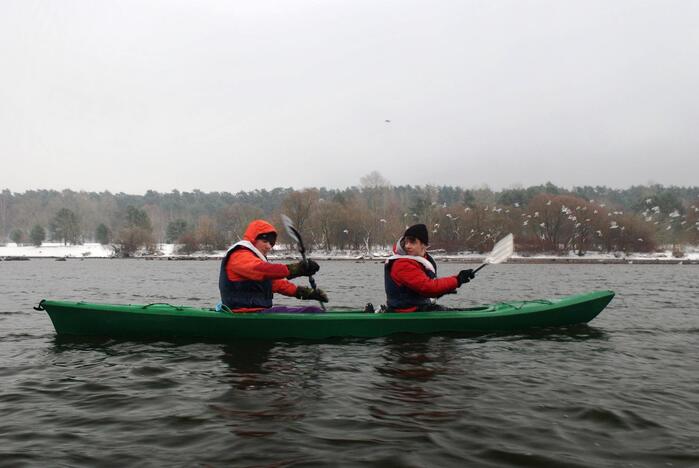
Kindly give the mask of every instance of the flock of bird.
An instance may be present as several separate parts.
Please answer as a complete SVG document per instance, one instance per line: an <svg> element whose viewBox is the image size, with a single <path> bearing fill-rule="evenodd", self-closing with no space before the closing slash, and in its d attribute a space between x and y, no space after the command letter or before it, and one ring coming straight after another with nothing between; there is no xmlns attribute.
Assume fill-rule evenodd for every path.
<svg viewBox="0 0 699 468"><path fill-rule="evenodd" d="M561 212L567 219L573 223L576 230L585 226L583 223L591 223L592 216L601 214L598 208L591 208L592 214L582 218L588 211L588 206L577 206L573 209L561 204ZM675 209L667 215L668 224L665 229L669 231L675 227L681 227L688 224L687 216L680 213L678 209ZM645 221L657 225L661 223L663 218L661 208L655 205L641 212ZM530 224L530 221L541 217L539 210L532 213L522 213L522 227L537 226L543 230L547 228L547 221ZM608 229L613 230L625 231L626 227L613 217L625 215L622 210L608 211L606 216L610 218ZM477 232L473 228L466 240L470 239L475 235L485 239L493 239L493 233L486 231ZM510 208L484 206L483 211L488 212L510 214ZM447 212L446 216L451 222L456 222L459 218ZM440 223L434 223L432 232L437 233L441 227ZM699 229L699 220L694 225L690 225L686 230ZM699 214L699 207L692 205L689 209ZM603 236L602 230L596 230L595 234L599 237ZM605 202L595 205L599 208L606 208ZM475 208L465 207L464 212L468 213ZM646 204L651 205L653 200L649 198L645 200ZM553 200L548 200L544 205L551 206ZM521 204L516 202L512 205L518 209ZM417 218L417 213L411 213L412 217ZM378 221L384 223L388 222L383 218ZM637 238L638 242L643 242L644 238ZM404 213L403 217L408 217L410 213ZM594 205L594 199L589 201ZM441 207L446 208L445 202ZM433 201L432 206L437 204Z"/></svg>
<svg viewBox="0 0 699 468"><path fill-rule="evenodd" d="M590 207L592 214L588 214L588 206L577 206L573 209L561 204L561 214L566 215L566 219L572 222L576 230L590 226L583 223L590 223L593 216L601 214L598 208L606 208L606 203L599 203L594 207ZM675 227L682 227L688 224L687 215L682 215L678 209L667 214L668 224L665 229L669 231ZM663 219L660 206L656 205L648 208L641 212L645 222L659 225ZM530 224L530 221L541 218L541 214L538 210L531 213L522 213L522 227L529 227L538 226L543 232L547 227L547 221ZM613 217L625 215L622 210L608 211L606 216L610 218L608 229L623 231L627 228L621 224ZM471 240L475 235L484 240L495 239L495 234L488 231L479 231L471 229L466 240ZM508 208L484 206L483 211L500 214L508 214L512 211ZM450 213L444 214L451 222L455 222L460 218ZM441 227L441 223L433 223L432 233L437 233ZM684 230L699 229L699 220L694 223ZM403 213L404 218L411 216L415 219L419 217L417 213ZM692 205L689 209L699 214L699 207ZM388 222L384 217L377 220L384 225ZM468 213L475 209L467 206L463 212ZM599 237L603 236L602 230L593 231ZM644 201L648 205L653 204L653 200L649 198ZM545 206L552 206L552 200L547 200ZM518 209L521 203L515 202L513 206ZM349 234L349 229L344 229L342 233ZM440 206L445 209L448 205L444 203ZM637 238L638 242L643 242L644 238ZM594 205L594 199L589 202ZM433 206L438 205L434 201Z"/></svg>

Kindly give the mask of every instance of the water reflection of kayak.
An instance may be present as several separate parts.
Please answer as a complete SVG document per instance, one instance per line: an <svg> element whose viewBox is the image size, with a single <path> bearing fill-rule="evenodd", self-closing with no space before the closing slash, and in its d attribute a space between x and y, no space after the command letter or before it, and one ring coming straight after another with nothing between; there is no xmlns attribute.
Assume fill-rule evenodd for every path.
<svg viewBox="0 0 699 468"><path fill-rule="evenodd" d="M319 339L333 337L376 337L402 333L424 334L429 333L454 333L512 331L534 328L564 326L586 323L595 318L614 297L614 291L596 291L552 300L512 301L459 310L405 313L369 313L358 311L330 311L319 314L264 313L234 314L205 309L159 303L144 305L120 305L42 300L37 309L47 311L58 334L134 338L177 338L225 341L241 338L259 338L266 339L289 338Z"/></svg>

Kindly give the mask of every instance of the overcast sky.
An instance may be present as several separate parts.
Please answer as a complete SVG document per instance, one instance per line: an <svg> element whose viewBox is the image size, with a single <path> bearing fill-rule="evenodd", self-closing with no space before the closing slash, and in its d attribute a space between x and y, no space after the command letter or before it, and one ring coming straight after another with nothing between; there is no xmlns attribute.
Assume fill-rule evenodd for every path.
<svg viewBox="0 0 699 468"><path fill-rule="evenodd" d="M17 192L42 188L138 193L169 190L235 191L278 187L345 187L359 184L359 178L376 169L393 184L429 184L500 188L552 182L560 186L601 185L624 188L634 184L699 185L699 1L488 0L480 1L340 0L254 1L93 0L71 1L0 0L0 187Z"/></svg>

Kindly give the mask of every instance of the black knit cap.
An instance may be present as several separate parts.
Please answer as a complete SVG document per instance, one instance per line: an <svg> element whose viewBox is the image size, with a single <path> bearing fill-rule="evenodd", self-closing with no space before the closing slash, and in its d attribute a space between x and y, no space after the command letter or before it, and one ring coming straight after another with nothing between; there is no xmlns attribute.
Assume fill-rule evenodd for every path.
<svg viewBox="0 0 699 468"><path fill-rule="evenodd" d="M428 232L427 228L425 224L418 224L408 227L405 232L403 237L413 237L420 240L423 243L427 245L429 244L428 237Z"/></svg>

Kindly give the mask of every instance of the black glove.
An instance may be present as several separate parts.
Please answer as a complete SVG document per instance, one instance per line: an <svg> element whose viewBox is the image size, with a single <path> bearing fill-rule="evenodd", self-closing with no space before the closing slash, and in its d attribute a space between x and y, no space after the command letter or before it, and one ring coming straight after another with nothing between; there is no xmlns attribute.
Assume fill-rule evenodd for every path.
<svg viewBox="0 0 699 468"><path fill-rule="evenodd" d="M470 280L475 278L475 275L473 269L466 269L460 271L457 276L458 286L460 286L465 283L468 283Z"/></svg>
<svg viewBox="0 0 699 468"><path fill-rule="evenodd" d="M302 276L311 276L318 272L320 268L318 264L312 260L309 259L295 263L289 264L287 266L289 270L289 274L286 278L290 279Z"/></svg>
<svg viewBox="0 0 699 468"><path fill-rule="evenodd" d="M326 293L322 290L318 288L314 289L307 287L302 286L298 286L295 296L296 298L304 300L316 300L322 302L328 302L328 297Z"/></svg>

